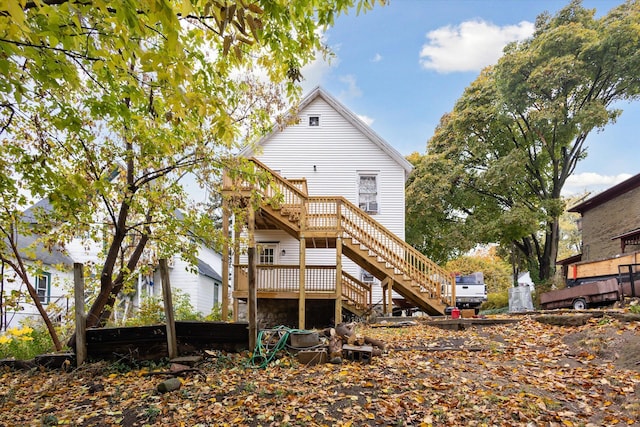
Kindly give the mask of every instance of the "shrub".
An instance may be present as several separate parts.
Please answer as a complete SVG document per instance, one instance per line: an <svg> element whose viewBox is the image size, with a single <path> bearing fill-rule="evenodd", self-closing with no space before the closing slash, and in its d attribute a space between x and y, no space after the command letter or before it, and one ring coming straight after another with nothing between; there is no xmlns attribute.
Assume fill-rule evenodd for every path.
<svg viewBox="0 0 640 427"><path fill-rule="evenodd" d="M0 335L0 358L11 358L19 360L26 360L31 359L38 355L54 351L54 347L49 334L44 325L35 325L32 327L28 325L24 325L19 328L10 328L2 335Z"/></svg>
<svg viewBox="0 0 640 427"><path fill-rule="evenodd" d="M489 293L487 296L488 300L481 305L481 310L491 310L503 308L509 306L509 301L508 290L494 293Z"/></svg>

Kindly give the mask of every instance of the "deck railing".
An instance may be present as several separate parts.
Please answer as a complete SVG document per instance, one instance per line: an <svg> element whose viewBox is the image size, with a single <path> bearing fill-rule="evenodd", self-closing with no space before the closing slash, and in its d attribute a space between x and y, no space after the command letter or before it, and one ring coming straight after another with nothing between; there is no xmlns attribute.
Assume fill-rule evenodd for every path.
<svg viewBox="0 0 640 427"><path fill-rule="evenodd" d="M407 276L415 283L421 286L421 291L429 293L432 298L444 299L451 302L454 283L451 275L376 221L354 204L342 197L308 197L307 229L316 231L323 230L331 230L342 231L342 238L351 238L354 242L362 245L368 249L370 253L393 269L394 274Z"/></svg>
<svg viewBox="0 0 640 427"><path fill-rule="evenodd" d="M407 279L413 286L419 286L422 293L445 302L449 305L453 305L455 297L455 286L454 279L450 274L391 232L354 204L342 197L311 197L301 190L298 181L294 184L283 178L256 159L252 159L257 173L268 177L268 185L263 185L257 188L266 204L277 210L281 210L283 214L295 215L288 220L298 223L301 229L317 232L335 233L343 238L349 238L367 250L395 274ZM278 277L271 277L266 273L265 280L274 283ZM295 288L287 291L297 291L298 282L288 279L286 283L295 283ZM307 290L314 289L306 285Z"/></svg>
<svg viewBox="0 0 640 427"><path fill-rule="evenodd" d="M256 292L295 293L299 292L300 267L296 265L278 265L262 264L256 266ZM331 294L336 292L336 266L329 266L310 265L305 267L305 292L312 293L324 293ZM349 303L363 309L371 305L371 286L358 280L346 272L342 272L342 294ZM238 291L248 291L248 268L247 264L235 265L235 272L238 276Z"/></svg>

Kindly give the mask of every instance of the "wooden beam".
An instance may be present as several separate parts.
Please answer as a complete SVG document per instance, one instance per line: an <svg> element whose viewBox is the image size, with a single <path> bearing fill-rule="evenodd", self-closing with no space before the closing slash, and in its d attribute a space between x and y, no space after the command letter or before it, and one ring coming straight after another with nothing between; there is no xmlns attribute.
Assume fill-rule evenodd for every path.
<svg viewBox="0 0 640 427"><path fill-rule="evenodd" d="M299 294L298 327L300 329L305 329L305 325L306 321L305 317L306 305L305 285L306 267L306 243L304 235L301 235L300 239L299 248Z"/></svg>
<svg viewBox="0 0 640 427"><path fill-rule="evenodd" d="M342 320L342 238L338 236L336 244L336 293L335 304L334 325L339 324Z"/></svg>
<svg viewBox="0 0 640 427"><path fill-rule="evenodd" d="M239 278L237 272L237 266L240 262L240 239L238 235L239 233L238 227L235 220L234 224L233 241L234 241L233 258L234 271L233 278L233 288L236 292L238 289ZM239 305L237 299L234 298L234 302L233 319L236 323L238 320L238 311Z"/></svg>
<svg viewBox="0 0 640 427"><path fill-rule="evenodd" d="M393 311L393 280L389 277L386 278L388 285L387 284L388 293L388 297L387 314L388 316L392 316Z"/></svg>
<svg viewBox="0 0 640 427"><path fill-rule="evenodd" d="M229 315L228 311L229 305L229 260L230 252L229 247L230 243L229 234L229 219L230 213L227 199L223 195L222 210L222 223L223 241L222 266L222 296L221 321L227 321Z"/></svg>
<svg viewBox="0 0 640 427"><path fill-rule="evenodd" d="M172 297L169 276L169 270L167 260L163 258L159 260L164 306L166 322L166 326L168 346L168 350L169 360L178 357L177 340L175 326L175 322L172 301Z"/></svg>
<svg viewBox="0 0 640 427"><path fill-rule="evenodd" d="M249 202L248 209L248 227L249 241L247 255L248 253L248 320L249 342L249 348L251 352L255 349L257 342L257 303L256 280L256 259L255 252L256 248L255 235L255 213L253 209L253 204Z"/></svg>
<svg viewBox="0 0 640 427"><path fill-rule="evenodd" d="M75 333L76 347L75 347L77 366L81 366L87 358L86 331L85 300L84 302L84 282L83 263L74 263L74 286L75 314L76 326Z"/></svg>

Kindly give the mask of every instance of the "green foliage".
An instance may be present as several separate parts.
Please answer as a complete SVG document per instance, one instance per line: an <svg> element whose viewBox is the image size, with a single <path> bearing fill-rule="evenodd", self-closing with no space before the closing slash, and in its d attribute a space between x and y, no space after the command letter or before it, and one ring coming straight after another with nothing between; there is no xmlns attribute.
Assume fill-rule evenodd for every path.
<svg viewBox="0 0 640 427"><path fill-rule="evenodd" d="M504 261L491 252L485 255L465 256L452 260L446 263L445 268L450 272L462 275L470 274L478 271L483 273L484 279L488 293L494 293L506 290L512 286L512 278L510 266Z"/></svg>
<svg viewBox="0 0 640 427"><path fill-rule="evenodd" d="M218 303L213 306L211 311L204 319L204 320L209 321L221 321L222 319L222 304ZM232 314L232 310L229 310L229 315L231 318Z"/></svg>
<svg viewBox="0 0 640 427"><path fill-rule="evenodd" d="M166 320L164 309L164 303L162 298L151 295L142 298L139 309L126 321L126 326L137 326L159 324L164 323ZM204 316L194 309L193 305L191 304L189 295L180 289L172 289L172 300L174 312L174 319L183 321L190 320L204 320Z"/></svg>
<svg viewBox="0 0 640 427"><path fill-rule="evenodd" d="M640 42L640 2L625 2L598 20L594 18L594 11L583 8L579 1L573 1L553 17L541 14L536 23L536 32L531 39L509 45L496 65L485 69L456 103L452 112L444 115L428 145L428 153L420 158L412 155L411 160L416 166L407 184L407 240L425 254L437 260L447 260L466 252L478 243L498 243L508 248L515 247L538 278L545 280L553 276L560 237L558 224L565 207L561 192L567 179L587 153L586 140L590 132L603 128L621 113L612 106L619 100L637 100L640 94L640 82L636 77L640 63L636 50Z"/></svg>
<svg viewBox="0 0 640 427"><path fill-rule="evenodd" d="M49 353L55 350L47 329L42 325L32 327L26 325L19 328L8 328L6 332L0 336L0 358L12 358L18 360L27 360L32 359L36 356L42 354Z"/></svg>
<svg viewBox="0 0 640 427"><path fill-rule="evenodd" d="M88 326L106 316L116 296L139 274L139 267L155 261L154 256L168 257L177 253L193 264L199 242L216 248L224 237L216 227L215 207L206 202L190 203L183 178L194 175L202 188L218 189L223 167L249 182L255 174L246 161L234 156L241 146L253 143L283 120L276 116L299 97L302 67L320 54L329 54L322 42L322 30L333 24L336 17L353 9L365 11L381 0L273 0L215 2L150 0L98 0L90 2L10 2L0 15L0 136L3 140L0 159L3 174L0 178L0 227L2 240L11 238L15 231L35 234L44 247L51 248L76 238L104 244L104 254L92 274L100 280L100 295L88 311ZM38 225L18 222L23 207L43 197L50 201L50 209L38 211ZM2 246L0 256L6 262L21 255Z"/></svg>
<svg viewBox="0 0 640 427"><path fill-rule="evenodd" d="M483 311L488 310L492 310L501 309L509 306L509 301L508 290L504 290L500 292L487 293L489 294L487 296L488 300L482 304L481 309Z"/></svg>
<svg viewBox="0 0 640 427"><path fill-rule="evenodd" d="M629 306L629 312L635 314L640 314L640 304L635 304L637 305L633 305Z"/></svg>

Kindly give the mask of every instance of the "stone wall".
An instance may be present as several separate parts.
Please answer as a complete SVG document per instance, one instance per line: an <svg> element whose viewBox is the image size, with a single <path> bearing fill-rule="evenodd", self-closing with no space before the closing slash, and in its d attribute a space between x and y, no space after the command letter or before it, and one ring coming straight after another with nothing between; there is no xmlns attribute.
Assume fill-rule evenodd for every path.
<svg viewBox="0 0 640 427"><path fill-rule="evenodd" d="M278 299L258 299L257 303L258 309L257 317L259 329L267 329L282 325L294 329L298 328L298 300ZM305 318L306 322L305 329L318 329L333 326L334 304L334 300L311 300L306 302ZM248 305L245 303L238 303L238 321L247 321Z"/></svg>
<svg viewBox="0 0 640 427"><path fill-rule="evenodd" d="M591 261L613 257L621 253L620 239L610 240L616 236L640 227L640 188L636 188L583 213L582 227L583 249L583 261ZM626 253L640 249L636 246L627 246Z"/></svg>

